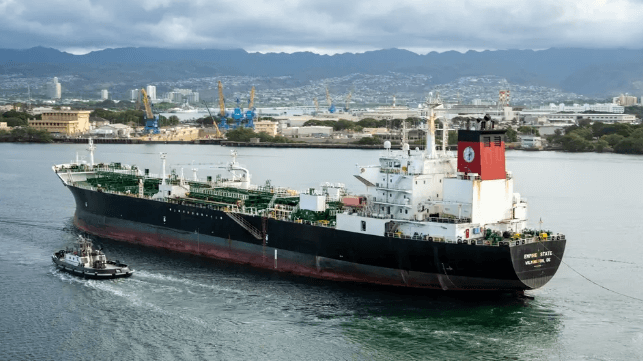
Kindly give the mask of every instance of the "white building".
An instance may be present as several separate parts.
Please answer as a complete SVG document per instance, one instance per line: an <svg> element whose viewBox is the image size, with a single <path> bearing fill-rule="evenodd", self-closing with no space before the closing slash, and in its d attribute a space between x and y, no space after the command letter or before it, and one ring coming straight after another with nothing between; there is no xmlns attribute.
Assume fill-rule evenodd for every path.
<svg viewBox="0 0 643 361"><path fill-rule="evenodd" d="M151 100L155 100L157 99L156 92L156 86L151 85L147 85L146 90L147 94Z"/></svg>
<svg viewBox="0 0 643 361"><path fill-rule="evenodd" d="M522 135L520 136L521 148L526 149L542 149L542 138L537 136L526 135Z"/></svg>
<svg viewBox="0 0 643 361"><path fill-rule="evenodd" d="M191 104L195 104L199 103L199 93L197 92L193 92L190 94L188 94L187 99L187 101Z"/></svg>
<svg viewBox="0 0 643 361"><path fill-rule="evenodd" d="M624 106L615 103L593 104L585 104L581 105L577 104L570 105L566 105L563 103L558 104L550 103L549 106L542 106L539 110L555 112L579 112L591 111L611 113L617 113L621 114L624 113Z"/></svg>
<svg viewBox="0 0 643 361"><path fill-rule="evenodd" d="M105 100L109 99L109 95L108 90L104 89L103 90L102 89L100 93L101 97L101 100Z"/></svg>
<svg viewBox="0 0 643 361"><path fill-rule="evenodd" d="M111 124L102 126L97 128L90 131L90 134L93 136L105 138L118 138L120 137L129 138L133 130L132 128L126 125L117 123L115 124Z"/></svg>
<svg viewBox="0 0 643 361"><path fill-rule="evenodd" d="M138 99L140 90L138 89L134 89L130 90L130 100L132 101L136 101Z"/></svg>
<svg viewBox="0 0 643 361"><path fill-rule="evenodd" d="M581 119L589 119L592 121L607 123L633 123L636 119L635 115L631 114L599 113L601 114L583 113L553 113L545 116L549 123L574 123Z"/></svg>
<svg viewBox="0 0 643 361"><path fill-rule="evenodd" d="M54 77L52 81L53 82L48 83L47 86L47 96L51 99L61 99L61 85L58 81L58 77Z"/></svg>

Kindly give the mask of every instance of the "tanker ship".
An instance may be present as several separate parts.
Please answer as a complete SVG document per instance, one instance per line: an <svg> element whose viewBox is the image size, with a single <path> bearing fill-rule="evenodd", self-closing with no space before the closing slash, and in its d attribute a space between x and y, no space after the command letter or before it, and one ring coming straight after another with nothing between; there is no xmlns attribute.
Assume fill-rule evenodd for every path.
<svg viewBox="0 0 643 361"><path fill-rule="evenodd" d="M458 131L458 149L456 154L435 148L435 117L427 119L426 150L412 149L404 142L400 150L393 150L387 141L375 165L358 165L354 175L366 188L361 195L348 194L342 183L322 183L321 187L300 191L269 185L252 184L250 171L237 163L235 150L230 162L223 167L227 175L199 179L195 171L193 177L187 178L173 170L166 173L166 154L161 152L161 175L151 174L149 170L118 163L94 163L94 148L90 139L89 160L55 165L53 170L75 198L76 206L73 222L80 230L96 236L205 256L265 269L323 279L442 290L522 291L542 287L554 276L562 260L566 242L564 234L527 228L527 201L514 192L513 174L505 169L505 130L496 129L488 116Z"/></svg>

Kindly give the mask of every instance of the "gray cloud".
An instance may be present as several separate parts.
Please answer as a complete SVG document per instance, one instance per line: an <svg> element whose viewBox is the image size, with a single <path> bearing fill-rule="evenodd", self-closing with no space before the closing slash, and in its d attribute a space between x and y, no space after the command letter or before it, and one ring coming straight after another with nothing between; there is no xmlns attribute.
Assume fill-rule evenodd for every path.
<svg viewBox="0 0 643 361"><path fill-rule="evenodd" d="M638 47L643 37L643 3L634 0L561 2L557 0L546 0L535 2L508 0L468 0L449 2L432 2L408 0L389 1L333 0L323 2L254 0L244 1L221 0L214 2L203 0L115 0L107 1L85 0L0 0L0 48L25 48L39 45L75 51L86 51L111 47L144 46L180 48L243 48L249 51L293 51L308 50L325 53L362 51L393 47L410 49L417 52L477 49L540 49L554 47Z"/></svg>

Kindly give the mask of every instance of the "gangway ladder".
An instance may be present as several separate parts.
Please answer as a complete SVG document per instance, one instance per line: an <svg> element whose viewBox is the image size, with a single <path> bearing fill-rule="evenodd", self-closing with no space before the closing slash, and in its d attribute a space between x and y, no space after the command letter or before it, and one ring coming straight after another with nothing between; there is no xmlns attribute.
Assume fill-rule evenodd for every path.
<svg viewBox="0 0 643 361"><path fill-rule="evenodd" d="M259 240L263 240L262 233L262 232L256 228L243 218L240 214L227 211L229 212L225 212L227 216L228 216L238 224L245 229L254 237Z"/></svg>

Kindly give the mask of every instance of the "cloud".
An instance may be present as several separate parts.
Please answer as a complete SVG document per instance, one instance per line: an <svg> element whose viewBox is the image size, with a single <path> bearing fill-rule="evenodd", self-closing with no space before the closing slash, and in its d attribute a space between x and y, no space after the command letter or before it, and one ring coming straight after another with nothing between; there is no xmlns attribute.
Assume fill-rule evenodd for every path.
<svg viewBox="0 0 643 361"><path fill-rule="evenodd" d="M447 2L432 2L409 0L388 1L332 0L323 2L254 0L246 1L219 0L215 2L203 0L143 0L136 2L128 0L0 0L0 48L25 48L39 45L82 52L86 49L99 49L109 47L144 46L179 48L242 48L252 51L313 51L321 53L350 52L397 47L420 52L475 49L540 49L552 47L638 47L643 39L643 28L637 25L643 21L643 4L634 0L587 0L572 2L549 0L534 2L517 2L513 0L467 0Z"/></svg>

